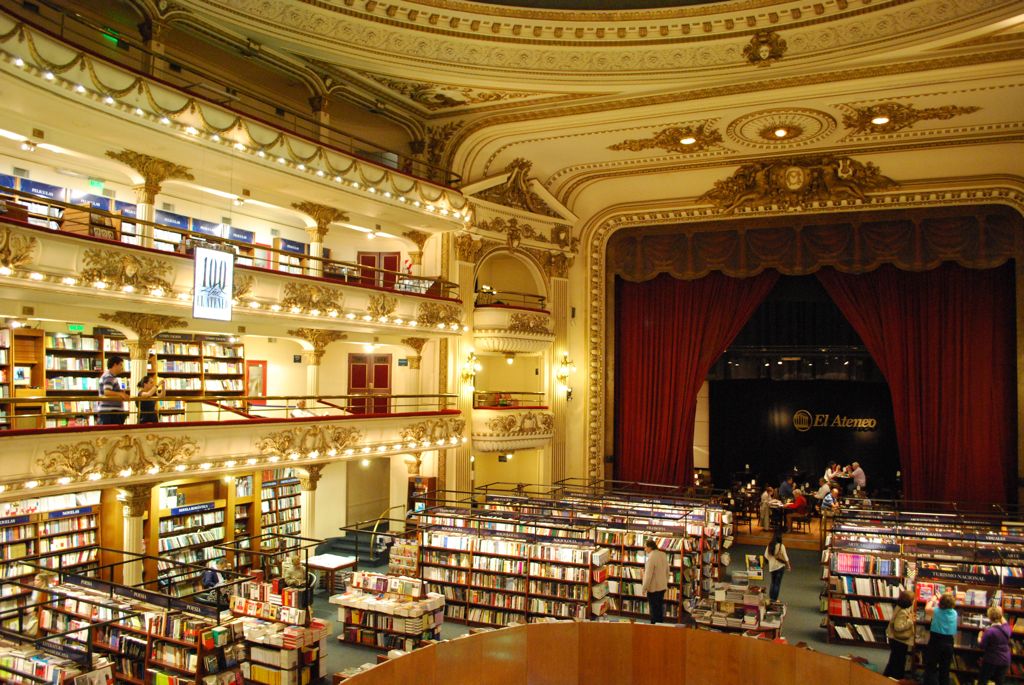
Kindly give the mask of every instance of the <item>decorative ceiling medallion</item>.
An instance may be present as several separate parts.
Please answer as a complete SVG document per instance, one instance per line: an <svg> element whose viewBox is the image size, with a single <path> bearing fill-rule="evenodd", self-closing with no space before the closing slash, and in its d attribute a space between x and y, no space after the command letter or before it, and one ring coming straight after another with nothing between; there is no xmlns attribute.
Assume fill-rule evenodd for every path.
<svg viewBox="0 0 1024 685"><path fill-rule="evenodd" d="M850 107L851 111L844 114L843 123L854 135L866 133L892 133L914 125L920 121L933 120L947 120L960 115L974 113L982 108L975 106L959 106L951 105L931 108L917 109L912 105L893 102L863 107Z"/></svg>
<svg viewBox="0 0 1024 685"><path fill-rule="evenodd" d="M774 62L781 60L787 49L787 43L777 33L770 31L758 31L744 48L743 55L747 62L760 67L769 66Z"/></svg>
<svg viewBox="0 0 1024 685"><path fill-rule="evenodd" d="M370 73L360 72L362 76L369 78L389 89L433 111L486 103L500 102L530 97L533 93L510 91L480 90L475 88L390 78Z"/></svg>
<svg viewBox="0 0 1024 685"><path fill-rule="evenodd" d="M800 108L756 111L736 119L726 127L726 135L729 139L745 146L763 150L795 145L805 145L820 141L833 133L837 127L837 121L830 115L822 111Z"/></svg>
<svg viewBox="0 0 1024 685"><path fill-rule="evenodd" d="M867 201L865 193L892 187L896 183L881 174L879 169L872 163L863 164L848 157L819 156L815 157L785 158L744 164L729 178L715 182L714 188L700 197L697 201L711 203L724 213L730 213L742 207L773 206L785 209L804 209L813 203L848 200Z"/></svg>
<svg viewBox="0 0 1024 685"><path fill-rule="evenodd" d="M722 142L722 136L716 129L712 128L709 121L702 124L668 128L655 133L651 138L641 139L629 139L607 147L611 150L643 151L649 149L662 149L669 152L686 153L691 153L705 150Z"/></svg>

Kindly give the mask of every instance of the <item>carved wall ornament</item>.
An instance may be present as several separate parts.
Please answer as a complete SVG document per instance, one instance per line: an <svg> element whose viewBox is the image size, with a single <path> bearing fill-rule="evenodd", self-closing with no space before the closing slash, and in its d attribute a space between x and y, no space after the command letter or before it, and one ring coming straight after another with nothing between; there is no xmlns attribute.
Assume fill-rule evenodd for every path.
<svg viewBox="0 0 1024 685"><path fill-rule="evenodd" d="M722 135L713 127L709 121L701 124L682 127L672 127L661 130L649 138L635 139L630 139L608 146L609 150L617 150L640 151L657 148L668 152L691 153L705 150L722 143Z"/></svg>
<svg viewBox="0 0 1024 685"><path fill-rule="evenodd" d="M123 512L125 516L130 517L140 518L145 515L151 505L152 485L146 484L140 484L138 485L130 485L118 488L119 492L118 498L123 504Z"/></svg>
<svg viewBox="0 0 1024 685"><path fill-rule="evenodd" d="M5 226L0 231L0 265L12 270L30 263L33 259L39 243L37 238L14 231Z"/></svg>
<svg viewBox="0 0 1024 685"><path fill-rule="evenodd" d="M427 126L426 131L425 161L432 166L442 167L445 160L446 149L449 142L456 132L464 125L463 121L447 122L440 126Z"/></svg>
<svg viewBox="0 0 1024 685"><path fill-rule="evenodd" d="M426 241L430 238L430 234L422 231L414 230L402 232L402 236L413 242L417 247L420 252L422 252Z"/></svg>
<svg viewBox="0 0 1024 685"><path fill-rule="evenodd" d="M143 254L136 254L114 250L90 248L84 251L83 260L84 267L80 274L80 279L88 285L103 280L111 289L120 290L129 285L137 291L147 291L159 288L168 294L172 289L172 285L167 279L172 273L172 266L163 259Z"/></svg>
<svg viewBox="0 0 1024 685"><path fill-rule="evenodd" d="M341 310L343 301L343 292L328 286L316 284L287 283L284 287L284 297L281 305L286 309L296 308L307 312L315 310L322 312L328 312L332 310Z"/></svg>
<svg viewBox="0 0 1024 685"><path fill-rule="evenodd" d="M753 35L750 41L744 48L743 55L747 62L760 67L769 66L774 62L781 60L788 48L786 42L776 33L772 31L759 31Z"/></svg>
<svg viewBox="0 0 1024 685"><path fill-rule="evenodd" d="M412 348L416 353L415 355L409 358L409 369L420 369L422 350L428 340L427 338L413 337L401 339L402 343Z"/></svg>
<svg viewBox="0 0 1024 685"><path fill-rule="evenodd" d="M128 477L132 475L155 474L187 461L199 453L199 444L190 437L149 434L142 440L132 435L124 435L116 440L100 437L76 443L61 445L55 449L46 451L38 464L44 474L54 476L69 476L79 479L96 473L101 478Z"/></svg>
<svg viewBox="0 0 1024 685"><path fill-rule="evenodd" d="M381 294L370 296L370 298L367 310L370 315L376 319L383 317L388 317L397 309L398 303L397 297Z"/></svg>
<svg viewBox="0 0 1024 685"><path fill-rule="evenodd" d="M355 427L326 424L308 424L268 434L256 440L256 448L264 455L288 456L297 454L305 458L316 458L311 456L315 453L317 457L328 456L335 456L340 450L356 445L362 436L361 431Z"/></svg>
<svg viewBox="0 0 1024 685"><path fill-rule="evenodd" d="M448 417L443 417L435 419L428 419L424 421L408 425L400 430L401 440L408 441L422 442L428 440L433 442L444 441L450 442L452 438L461 438L465 427L465 422L464 418Z"/></svg>
<svg viewBox="0 0 1024 685"><path fill-rule="evenodd" d="M462 308L457 305L451 303L431 302L423 302L418 305L417 314L417 320L419 325L432 327L441 324L453 326L461 325L463 313Z"/></svg>
<svg viewBox="0 0 1024 685"><path fill-rule="evenodd" d="M548 336L553 334L549 327L551 320L549 316L544 314L534 313L513 312L509 318L508 332L544 335Z"/></svg>
<svg viewBox="0 0 1024 685"><path fill-rule="evenodd" d="M571 267L574 262L574 255L561 252L552 252L547 254L544 260L544 267L546 272L549 277L568 278L569 272ZM573 238L573 245L574 251L577 247L577 241Z"/></svg>
<svg viewBox="0 0 1024 685"><path fill-rule="evenodd" d="M783 209L803 208L814 202L850 200L866 201L866 193L895 186L895 182L881 174L879 168L870 162L863 164L848 157L820 156L816 157L782 158L744 164L729 178L715 182L714 187L699 198L697 202L709 202L725 213L730 213L743 206L776 206Z"/></svg>
<svg viewBox="0 0 1024 685"><path fill-rule="evenodd" d="M432 111L470 105L505 101L530 97L532 93L507 91L484 90L468 87L395 79L360 71L363 76L371 79Z"/></svg>
<svg viewBox="0 0 1024 685"><path fill-rule="evenodd" d="M476 225L478 229L507 235L508 246L514 249L519 246L523 238L545 243L555 243L554 239L546 235L529 224L519 222L518 218L512 217L506 220L502 217L495 217L491 220L481 222ZM571 238L564 238L569 227L561 226L551 230L553 237L556 229L566 229L559 232L560 238L571 241Z"/></svg>
<svg viewBox="0 0 1024 685"><path fill-rule="evenodd" d="M119 151L107 151L106 156L128 166L140 174L144 180L143 186L145 202L152 205L157 194L161 191L162 183L168 179L194 181L194 176L190 173L189 168L155 157L126 149Z"/></svg>
<svg viewBox="0 0 1024 685"><path fill-rule="evenodd" d="M843 123L853 134L870 133L892 133L914 125L920 121L933 120L947 120L957 116L977 112L982 108L975 106L958 106L952 105L919 109L910 104L890 102L866 107L853 107L853 112L847 112L843 118Z"/></svg>
<svg viewBox="0 0 1024 685"><path fill-rule="evenodd" d="M316 228L308 228L307 231L310 235L311 239L316 238L315 242L322 242L329 230L330 224L337 221L348 221L350 217L344 212L332 207L307 201L293 203L292 207L309 216L316 222Z"/></svg>
<svg viewBox="0 0 1024 685"><path fill-rule="evenodd" d="M559 217L562 216L551 209L541 197L529 187L529 173L532 167L532 162L522 158L516 158L506 167L505 172L509 175L505 183L476 193L476 197L480 199L546 216Z"/></svg>
<svg viewBox="0 0 1024 685"><path fill-rule="evenodd" d="M233 279L233 284L232 293L233 299L239 302L243 302L251 293L255 285L255 279L252 275L236 272Z"/></svg>
<svg viewBox="0 0 1024 685"><path fill-rule="evenodd" d="M313 347L314 365L319 365L328 345L334 342L347 339L347 334L339 331L326 329L304 328L299 328L286 331L289 335L300 338L310 343Z"/></svg>
<svg viewBox="0 0 1024 685"><path fill-rule="evenodd" d="M158 334L167 330L187 328L188 322L184 319L174 316L118 311L111 314L101 313L100 318L120 325L134 332L138 337L138 343L140 348L148 349L152 347Z"/></svg>
<svg viewBox="0 0 1024 685"><path fill-rule="evenodd" d="M301 490L306 491L316 491L318 483L322 476L322 471L327 464L316 464L305 466L298 470L298 477Z"/></svg>
<svg viewBox="0 0 1024 685"><path fill-rule="evenodd" d="M474 239L474 236L468 233L459 233L455 238L455 245L457 256L460 261L466 262L475 263L479 257L483 247L483 242L478 238Z"/></svg>
<svg viewBox="0 0 1024 685"><path fill-rule="evenodd" d="M500 416L493 417L487 421L487 427L494 434L502 436L527 435L549 433L554 430L554 418L551 414L529 411L524 413L504 413Z"/></svg>

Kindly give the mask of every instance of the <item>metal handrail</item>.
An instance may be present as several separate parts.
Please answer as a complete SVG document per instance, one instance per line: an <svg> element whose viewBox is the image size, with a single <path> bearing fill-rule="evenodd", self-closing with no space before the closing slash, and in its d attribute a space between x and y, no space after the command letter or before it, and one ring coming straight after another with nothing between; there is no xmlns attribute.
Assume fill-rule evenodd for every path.
<svg viewBox="0 0 1024 685"><path fill-rule="evenodd" d="M546 394L542 392L524 391L476 391L473 395L473 408L487 408L501 409L514 408L522 406L539 407L546 408ZM532 399L536 401L528 401Z"/></svg>
<svg viewBox="0 0 1024 685"><path fill-rule="evenodd" d="M314 144L328 147L371 163L394 169L412 177L453 188L461 182L461 176L448 169L384 147L351 134L236 83L212 78L209 70L179 57L172 57L150 50L141 42L49 0L36 0L37 5L56 13L56 18L45 17L42 13L34 13L34 17L46 21L46 25L5 8L0 9L15 20L61 40L70 46L146 78L150 78L238 115L252 117L269 126L287 131ZM99 35L116 42L120 50L112 51L98 39ZM393 155L396 164L387 164L383 159L367 159L367 155ZM136 62L124 58L134 52L140 56ZM221 100L211 97L211 92L220 95Z"/></svg>
<svg viewBox="0 0 1024 685"><path fill-rule="evenodd" d="M503 290L497 290L490 288L483 287L475 292L475 307L498 306L516 306L524 308L546 311L545 306L546 296L538 294Z"/></svg>
<svg viewBox="0 0 1024 685"><path fill-rule="evenodd" d="M64 233L80 236L84 234L63 230L64 226L81 225L88 229L93 226L111 229L115 226L93 222L95 217L135 225L135 233L126 234L118 228L119 236L130 235L139 241L144 237L137 227L148 227L152 235L145 237L155 244L168 246L172 249L156 247L157 251L179 254L203 243L226 246L236 253L236 259L249 259L254 264L237 264L244 268L264 269L279 273L309 277L329 281L342 281L351 285L411 294L428 294L436 285L438 298L458 300L458 285L441 277L421 276L312 255L295 253L265 245L245 242L205 234L130 217L104 210L40 197L16 189L0 186L0 204L10 195L16 205L31 203L61 210L61 217L34 212L26 208L24 221L12 215L10 204L4 204L0 211L0 219L44 229L58 230L50 224L57 224ZM267 265L255 265L255 254L246 257L246 251L258 250L275 255L279 264L283 264L285 269L297 268L291 264L297 259L317 264L319 273L310 274L308 266L300 274ZM63 215L68 210L88 214L88 224L78 224ZM113 242L131 249L147 249L133 243L88 235L89 239L106 242ZM156 230L177 235L177 240L164 239L155 234ZM409 290L410 285L421 288L424 292ZM422 288L422 283L428 281L432 284L426 288ZM32 219L42 223L32 223Z"/></svg>

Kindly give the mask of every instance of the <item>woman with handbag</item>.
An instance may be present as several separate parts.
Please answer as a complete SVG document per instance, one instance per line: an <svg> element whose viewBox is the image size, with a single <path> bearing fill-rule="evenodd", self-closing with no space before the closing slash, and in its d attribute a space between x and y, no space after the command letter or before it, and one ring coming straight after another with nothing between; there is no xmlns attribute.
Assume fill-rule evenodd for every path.
<svg viewBox="0 0 1024 685"><path fill-rule="evenodd" d="M904 590L900 594L897 600L895 611L886 628L886 635L890 649L889 660L882 675L900 680L905 676L908 651L912 650L915 640L915 634L914 593Z"/></svg>

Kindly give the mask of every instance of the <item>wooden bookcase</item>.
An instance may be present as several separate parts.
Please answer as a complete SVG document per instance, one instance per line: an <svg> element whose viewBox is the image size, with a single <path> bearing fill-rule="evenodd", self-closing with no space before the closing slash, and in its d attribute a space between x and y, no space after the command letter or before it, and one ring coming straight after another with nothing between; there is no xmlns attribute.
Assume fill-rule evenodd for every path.
<svg viewBox="0 0 1024 685"><path fill-rule="evenodd" d="M102 335L70 334L57 332L45 332L44 337L46 396L56 398L46 402L46 427L58 427L72 425L91 425L95 423L93 401L60 400L61 396L98 394L100 376L105 372L107 359L115 354L125 359L125 369L119 377L126 388L130 377L127 340L120 336Z"/></svg>
<svg viewBox="0 0 1024 685"><path fill-rule="evenodd" d="M202 590L200 580L202 571L181 576L168 561L205 566L210 560L223 560L225 552L215 547L226 540L226 500L222 499L177 507L157 513L159 534L158 549L161 560L158 564L158 579L167 594L179 596Z"/></svg>
<svg viewBox="0 0 1024 685"><path fill-rule="evenodd" d="M298 479L291 468L263 471L261 487L261 533L266 534L301 535L301 490ZM280 539L287 550L298 545L298 540Z"/></svg>

